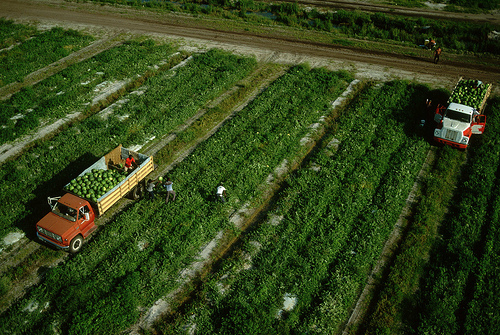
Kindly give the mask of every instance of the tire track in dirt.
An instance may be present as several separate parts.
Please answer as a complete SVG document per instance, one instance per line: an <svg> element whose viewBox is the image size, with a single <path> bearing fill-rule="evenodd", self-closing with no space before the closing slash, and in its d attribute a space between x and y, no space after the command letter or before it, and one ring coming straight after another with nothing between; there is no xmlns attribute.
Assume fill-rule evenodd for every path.
<svg viewBox="0 0 500 335"><path fill-rule="evenodd" d="M26 0L3 0L0 4L0 12L10 19L29 20L36 20L75 27L98 27L102 29L139 34L151 34L177 40L181 39L211 47L239 48L246 47L251 50L266 50L294 55L302 55L306 58L314 57L344 62L340 66L347 67L351 64L368 64L416 75L435 76L455 80L460 76L481 78L488 83L500 80L500 67L469 64L443 58L442 62L438 65L433 64L431 57L408 56L380 51L369 51L355 47L347 47L298 39L290 36L290 30L262 26L263 33L255 33L235 28L231 32L212 28L202 20L188 15L165 13L157 13L153 11L141 11L126 7L87 4L68 4L58 0L48 0L43 3Z"/></svg>

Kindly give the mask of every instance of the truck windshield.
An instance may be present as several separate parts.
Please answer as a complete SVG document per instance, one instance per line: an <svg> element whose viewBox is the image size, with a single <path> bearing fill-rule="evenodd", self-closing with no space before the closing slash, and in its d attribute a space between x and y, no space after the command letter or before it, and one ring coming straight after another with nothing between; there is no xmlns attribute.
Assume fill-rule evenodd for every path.
<svg viewBox="0 0 500 335"><path fill-rule="evenodd" d="M470 123L471 121L471 116L468 114L448 109L445 114L444 117L454 120L462 122Z"/></svg>
<svg viewBox="0 0 500 335"><path fill-rule="evenodd" d="M57 202L54 207L53 206L52 212L70 221L75 222L76 220L77 215L77 211L76 210L61 203Z"/></svg>

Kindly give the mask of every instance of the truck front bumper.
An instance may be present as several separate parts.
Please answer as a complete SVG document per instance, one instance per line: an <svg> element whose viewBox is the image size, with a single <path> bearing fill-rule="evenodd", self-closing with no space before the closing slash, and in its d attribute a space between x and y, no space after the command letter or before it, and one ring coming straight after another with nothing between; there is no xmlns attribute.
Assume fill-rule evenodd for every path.
<svg viewBox="0 0 500 335"><path fill-rule="evenodd" d="M434 136L434 140L439 143L451 146L455 148L461 149L465 149L467 148L467 144L459 143L448 140Z"/></svg>
<svg viewBox="0 0 500 335"><path fill-rule="evenodd" d="M37 236L40 240L50 244L58 248L63 249L67 249L70 247L68 246L60 245L60 244L55 241L54 241L49 238L42 235L37 232Z"/></svg>

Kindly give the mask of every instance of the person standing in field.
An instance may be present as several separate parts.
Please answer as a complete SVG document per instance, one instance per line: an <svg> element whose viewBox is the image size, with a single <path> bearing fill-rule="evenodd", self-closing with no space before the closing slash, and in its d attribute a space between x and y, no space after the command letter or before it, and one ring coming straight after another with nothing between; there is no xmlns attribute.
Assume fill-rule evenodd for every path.
<svg viewBox="0 0 500 335"><path fill-rule="evenodd" d="M146 191L147 190L149 194L149 199L152 200L154 199L154 190L156 186L156 184L153 180L149 179L147 183Z"/></svg>
<svg viewBox="0 0 500 335"><path fill-rule="evenodd" d="M437 64L439 60L440 55L442 51L440 47L439 47L435 50L434 55L434 63Z"/></svg>
<svg viewBox="0 0 500 335"><path fill-rule="evenodd" d="M170 178L167 178L167 182L164 185L167 191L167 195L166 198L165 203L168 203L170 195L172 195L173 196L172 201L175 201L176 196L176 192L173 189L173 183Z"/></svg>
<svg viewBox="0 0 500 335"><path fill-rule="evenodd" d="M226 201L225 199L226 191L225 186L224 188L222 181L217 188L216 193L217 200L223 203L227 202Z"/></svg>

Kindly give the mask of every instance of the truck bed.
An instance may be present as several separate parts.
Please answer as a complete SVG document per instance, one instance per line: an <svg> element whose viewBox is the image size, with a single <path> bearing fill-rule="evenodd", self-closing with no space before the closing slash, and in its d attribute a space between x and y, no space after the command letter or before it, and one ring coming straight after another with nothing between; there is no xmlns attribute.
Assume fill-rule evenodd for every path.
<svg viewBox="0 0 500 335"><path fill-rule="evenodd" d="M471 105L470 107L472 107L476 109L480 114L482 114L488 98L491 92L492 86L492 84L487 83L483 83L484 86L485 84L486 89L484 95L479 103L475 106ZM449 104L453 102L457 103L457 102L464 105L468 105L466 103L460 102L455 98L454 99L455 94L459 89L459 87L463 85L468 86L464 83L468 80L461 77L460 77L453 89L447 102ZM471 90L468 92L464 92L464 94L471 95L473 95Z"/></svg>
<svg viewBox="0 0 500 335"><path fill-rule="evenodd" d="M154 169L153 157L132 151L119 145L119 146L109 153L101 158L81 173L79 176L82 176L96 170L120 169L119 165L124 163L126 158L131 154L136 160L138 166L119 183L95 201L84 197L83 198L91 203L95 210L97 215L100 216L120 199L130 193L140 182L144 180L147 175L151 173Z"/></svg>

